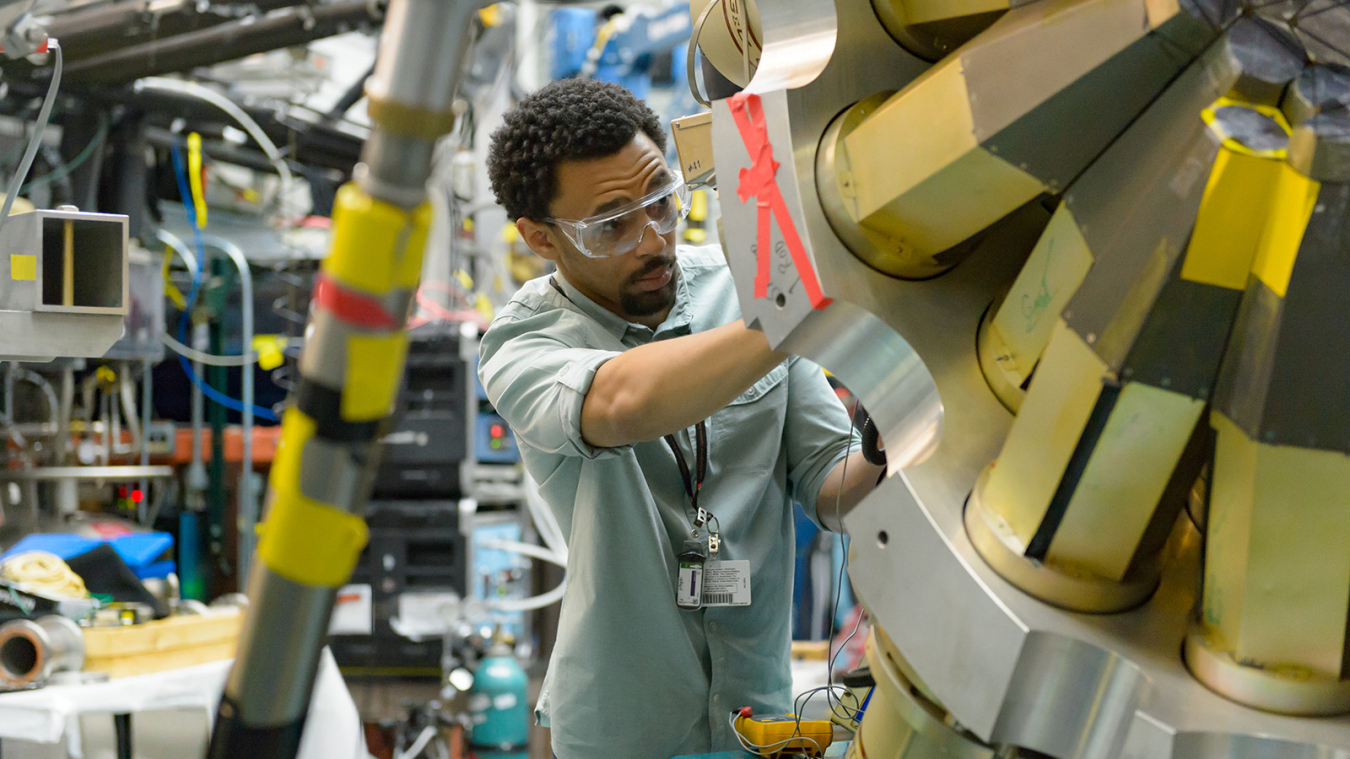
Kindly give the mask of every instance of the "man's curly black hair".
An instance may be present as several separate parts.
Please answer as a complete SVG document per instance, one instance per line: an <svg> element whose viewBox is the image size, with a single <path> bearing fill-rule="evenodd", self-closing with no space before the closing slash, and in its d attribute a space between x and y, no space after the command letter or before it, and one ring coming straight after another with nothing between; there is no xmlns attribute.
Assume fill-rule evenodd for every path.
<svg viewBox="0 0 1350 759"><path fill-rule="evenodd" d="M527 97L505 114L504 124L492 134L488 160L489 178L496 198L512 219L524 218L537 219L550 217L549 206L557 191L556 167L561 161L600 158L615 154L631 141L639 130L648 135L663 153L666 149L666 136L656 115L647 105L622 86L591 79L573 79L555 80Z"/></svg>

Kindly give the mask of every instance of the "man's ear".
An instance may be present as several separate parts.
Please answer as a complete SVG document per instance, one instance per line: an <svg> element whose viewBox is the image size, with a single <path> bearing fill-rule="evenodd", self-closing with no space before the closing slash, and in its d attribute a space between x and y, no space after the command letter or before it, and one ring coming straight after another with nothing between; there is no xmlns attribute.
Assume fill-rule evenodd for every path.
<svg viewBox="0 0 1350 759"><path fill-rule="evenodd" d="M560 254L559 248L555 245L546 225L526 218L521 218L516 221L517 229L522 239L534 253L544 259L551 261L556 261Z"/></svg>

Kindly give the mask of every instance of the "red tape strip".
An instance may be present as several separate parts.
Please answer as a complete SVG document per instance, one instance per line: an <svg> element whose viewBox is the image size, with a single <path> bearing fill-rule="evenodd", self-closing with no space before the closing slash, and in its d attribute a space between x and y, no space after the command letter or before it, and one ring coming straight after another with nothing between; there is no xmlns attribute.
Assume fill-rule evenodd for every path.
<svg viewBox="0 0 1350 759"><path fill-rule="evenodd" d="M832 299L824 297L811 261L806 252L776 180L776 172L780 164L774 160L761 101L758 95L739 93L729 99L730 110L751 160L751 166L740 170L737 194L743 204L755 197L757 208L757 254L758 262L754 294L756 298L765 298L771 274L771 217L775 216L812 308L823 309L831 303Z"/></svg>
<svg viewBox="0 0 1350 759"><path fill-rule="evenodd" d="M316 278L313 301L317 305L331 312L342 321L357 326L369 328L396 329L400 327L401 320L390 316L380 301L367 295L345 288L321 272Z"/></svg>

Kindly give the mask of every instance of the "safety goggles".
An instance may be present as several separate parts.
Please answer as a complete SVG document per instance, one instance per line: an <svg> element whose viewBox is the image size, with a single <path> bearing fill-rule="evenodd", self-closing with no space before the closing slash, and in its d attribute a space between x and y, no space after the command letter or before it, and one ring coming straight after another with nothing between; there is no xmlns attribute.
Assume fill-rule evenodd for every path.
<svg viewBox="0 0 1350 759"><path fill-rule="evenodd" d="M630 252L640 243L648 228L654 229L657 234L669 234L689 213L691 191L678 174L666 185L634 201L606 213L580 220L548 218L540 220L555 225L583 255L593 258L620 256Z"/></svg>

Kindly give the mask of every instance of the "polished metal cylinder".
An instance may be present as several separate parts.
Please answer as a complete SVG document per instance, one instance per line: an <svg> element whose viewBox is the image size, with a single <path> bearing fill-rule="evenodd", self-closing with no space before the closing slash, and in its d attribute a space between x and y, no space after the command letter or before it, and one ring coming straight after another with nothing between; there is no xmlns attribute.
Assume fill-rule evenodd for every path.
<svg viewBox="0 0 1350 759"><path fill-rule="evenodd" d="M383 53L376 62L374 74L366 85L368 97L425 109L434 112L449 112L473 16L483 4L472 0L465 2L447 2L443 0L395 0L389 6L380 44Z"/></svg>
<svg viewBox="0 0 1350 759"><path fill-rule="evenodd" d="M252 726L275 726L289 724L303 717L309 702L337 589L305 586L275 574L263 562L256 562L249 583L250 612L239 639L237 658L227 684L227 692L239 703L241 721Z"/></svg>
<svg viewBox="0 0 1350 759"><path fill-rule="evenodd" d="M381 40L382 51L366 89L375 128L362 153L363 173L358 177L364 189L376 197L406 208L420 204L431 167L431 156L436 140L453 126L453 101L474 15L483 4L474 0L447 2L443 0L396 0L390 5Z"/></svg>
<svg viewBox="0 0 1350 759"><path fill-rule="evenodd" d="M22 688L40 684L56 672L78 670L83 665L85 650L82 632L75 623L60 615L48 615L34 620L13 620L0 627L0 687Z"/></svg>
<svg viewBox="0 0 1350 759"><path fill-rule="evenodd" d="M413 208L425 199L425 184L430 175L435 147L435 141L390 132L378 125L364 144L362 155L362 163L358 165L355 178L370 195L403 208Z"/></svg>
<svg viewBox="0 0 1350 759"><path fill-rule="evenodd" d="M290 461L273 465L269 526L249 581L250 606L217 717L209 757L293 757L298 749L337 591L367 536L352 531L350 514L361 514L377 464L379 424L389 386L352 377L353 344L368 345L373 333L355 334L336 309L319 302L309 324L315 332L301 359L302 385L284 426ZM393 0L385 27L382 49L367 88L373 129L355 176L361 188L343 188L334 243L324 267L327 287L385 293L384 315L399 314L379 329L378 348L386 349L399 334L420 263L428 211L390 215L386 203L412 210L423 202L436 141L453 126L453 94L476 4L471 0ZM306 526L322 516L328 525L322 545L335 551L331 566L317 573L305 562L290 561L308 537ZM401 372L402 352L385 350L389 373ZM353 249L361 250L359 263L352 262Z"/></svg>

